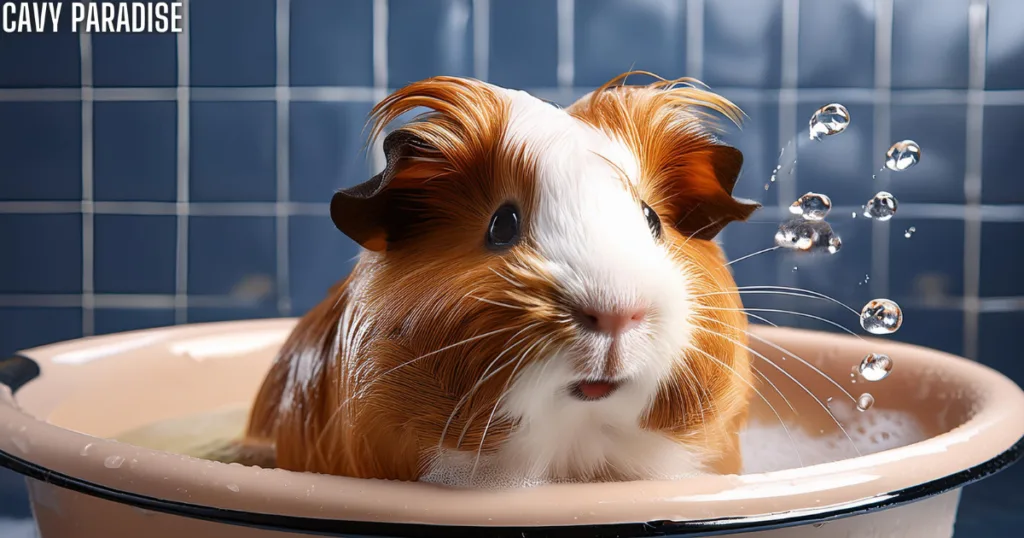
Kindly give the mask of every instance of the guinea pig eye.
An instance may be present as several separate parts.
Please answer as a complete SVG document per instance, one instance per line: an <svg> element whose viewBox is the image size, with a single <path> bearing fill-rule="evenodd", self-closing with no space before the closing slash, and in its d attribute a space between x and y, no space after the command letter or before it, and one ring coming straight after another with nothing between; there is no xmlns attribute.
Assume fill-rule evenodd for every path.
<svg viewBox="0 0 1024 538"><path fill-rule="evenodd" d="M642 203L643 212L652 234L656 238L660 238L662 234L662 224L658 215L650 206L645 203Z"/></svg>
<svg viewBox="0 0 1024 538"><path fill-rule="evenodd" d="M514 245L520 239L520 217L518 208L511 204L506 204L497 209L491 218L487 234L487 242L489 246L496 248L508 248Z"/></svg>

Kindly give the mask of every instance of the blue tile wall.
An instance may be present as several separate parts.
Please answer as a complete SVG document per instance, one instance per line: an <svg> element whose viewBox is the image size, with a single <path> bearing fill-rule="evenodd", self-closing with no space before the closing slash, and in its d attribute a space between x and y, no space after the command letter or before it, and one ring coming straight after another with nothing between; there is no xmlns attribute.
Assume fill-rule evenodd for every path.
<svg viewBox="0 0 1024 538"><path fill-rule="evenodd" d="M729 129L722 137L744 153L745 162L735 194L766 205L750 222L730 225L720 236L729 260L769 247L782 215L778 193L825 192L835 204L830 220L844 247L834 256L799 256L786 250L762 253L731 266L739 285L790 285L825 293L855 308L881 293L904 305L905 325L890 338L971 356L1024 384L1018 353L1024 317L1019 269L1024 259L1024 187L1016 161L1024 134L1024 36L1024 3L1017 0L894 0L891 13L879 14L890 2L749 0L676 0L290 0L195 0L191 4L186 35L93 35L84 65L78 35L68 32L3 35L0 48L0 255L19 262L0 264L0 353L80 336L196 322L298 315L312 307L351 269L359 249L329 221L327 204L334 189L364 181L382 165L377 152L365 150L365 122L375 101L389 89L434 75L480 76L497 85L530 90L564 106L628 68L645 69L666 77L695 76L739 105L747 115L742 129ZM1024 521L1009 512L1019 504L1023 466L966 490L957 525L957 538L1016 537ZM840 330L810 316L820 316L859 332L855 315L828 301L745 292L748 308L791 310L805 315L758 312L776 323L832 331ZM829 102L844 102L854 117L846 133L815 142L806 139L807 120L816 108ZM878 175L885 146L909 138L923 146L922 162L907 171ZM901 209L885 228L860 217L860 206L883 187L899 198ZM980 250L979 332L964 336L975 315L963 309L971 253ZM966 203L978 204L964 182L981 160L980 245L964 220ZM782 148L781 131L795 131L796 173L768 183ZM0 474L0 516L26 516L24 497ZM974 47L985 57L985 95L967 93ZM876 52L891 54L891 92L875 93ZM891 20L891 51L876 51L876 20ZM972 5L987 4L984 32L970 32ZM796 67L796 87L781 91L783 64ZM876 112L887 110L889 133L876 132ZM97 308L78 307L79 296L91 287ZM81 81L91 81L93 101L81 102ZM187 102L176 101L179 83L190 88ZM967 131L980 116L982 141ZM391 128L411 119L420 109L403 115ZM888 250L873 242L888 233ZM872 272L884 264L889 278ZM972 35L988 40L971 46Z"/></svg>
<svg viewBox="0 0 1024 538"><path fill-rule="evenodd" d="M798 79L800 87L823 88L845 87L858 88L874 87L875 32L874 25L874 3L861 0L835 0L828 2L802 2L800 8L799 28Z"/></svg>
<svg viewBox="0 0 1024 538"><path fill-rule="evenodd" d="M390 86L397 87L433 76L445 75L454 76L473 76L473 52L472 5L470 0L392 0L389 5L388 32L388 80Z"/></svg>
<svg viewBox="0 0 1024 538"><path fill-rule="evenodd" d="M291 3L290 20L290 45L289 49L290 83L294 86L355 86L368 87L373 85L373 57L372 40L373 18L373 0L349 0L342 2L335 0L299 0Z"/></svg>
<svg viewBox="0 0 1024 538"><path fill-rule="evenodd" d="M100 102L94 104L93 136L94 140L93 197L98 201L175 201L177 196L177 104L166 101L136 102Z"/></svg>
<svg viewBox="0 0 1024 538"><path fill-rule="evenodd" d="M149 294L175 294L177 224L175 216L161 215L95 215L94 220L94 285L97 293Z"/></svg>
<svg viewBox="0 0 1024 538"><path fill-rule="evenodd" d="M328 216L299 216L289 219L289 243L290 247L288 264L290 292L294 310L305 311L313 307L325 297L329 288L345 277L354 265L359 252L358 246L336 228Z"/></svg>
<svg viewBox="0 0 1024 538"><path fill-rule="evenodd" d="M732 86L748 88L778 88L781 83L781 67L782 35L781 0L764 0L753 2L746 0L719 0L705 4L704 25L704 82L714 87L723 86Z"/></svg>
<svg viewBox="0 0 1024 538"><path fill-rule="evenodd" d="M249 277L267 278L272 283L276 283L277 268L276 255L276 220L268 217L194 216L189 218L188 288L190 294L205 295L232 295ZM276 292L272 289L269 295L276 296Z"/></svg>
<svg viewBox="0 0 1024 538"><path fill-rule="evenodd" d="M546 0L493 0L490 4L490 56L489 81L499 85L517 88L552 87L557 85L558 44L557 39L557 3Z"/></svg>
<svg viewBox="0 0 1024 538"><path fill-rule="evenodd" d="M82 192L82 173L81 158L82 150L81 105L76 102L0 102L0 162L4 163L3 181L0 181L0 198L7 200L80 200Z"/></svg>
<svg viewBox="0 0 1024 538"><path fill-rule="evenodd" d="M932 0L901 0L894 3L892 38L892 88L966 88L968 84L968 11L970 0L944 0L943 9L935 9ZM932 38L936 35L942 35L944 39L938 40Z"/></svg>
<svg viewBox="0 0 1024 538"><path fill-rule="evenodd" d="M1016 0L988 0L986 67L986 88L999 90L1014 89L1024 89L1024 72L1020 68L1020 60L1024 55L1024 35L1020 31L1019 21L1024 20L1024 4Z"/></svg>
<svg viewBox="0 0 1024 538"><path fill-rule="evenodd" d="M190 81L192 86L274 86L276 82L276 9L275 0L219 0L191 2L188 19L191 42L190 59ZM239 15L245 13L245 24L238 24Z"/></svg>
<svg viewBox="0 0 1024 538"><path fill-rule="evenodd" d="M983 134L984 141L982 162L983 172L982 202L989 204L1017 204L1024 203L1024 183L1013 178L1020 178L1020 166L1016 159L1020 151L1019 141L1024 138L1024 105L1011 106L987 106L984 113Z"/></svg>
<svg viewBox="0 0 1024 538"><path fill-rule="evenodd" d="M191 102L190 171L190 200L209 202L244 201L275 201L277 196L276 175L276 104L272 102L215 102Z"/></svg>
<svg viewBox="0 0 1024 538"><path fill-rule="evenodd" d="M82 292L82 217L78 214L0 214L0 249L8 263L0 263L0 293L19 294L77 294ZM44 244L48 248L39 248Z"/></svg>
<svg viewBox="0 0 1024 538"><path fill-rule="evenodd" d="M173 309L155 309L98 309L95 313L95 328L96 334L107 334L175 325L175 313Z"/></svg>
<svg viewBox="0 0 1024 538"><path fill-rule="evenodd" d="M290 113L290 161L290 198L294 201L314 203L322 203L329 200L334 191L341 186L351 186L367 180L370 176L369 158L364 148L367 139L364 129L370 110L370 103L360 103L292 102Z"/></svg>
<svg viewBox="0 0 1024 538"><path fill-rule="evenodd" d="M574 26L575 74L576 83L583 86L599 86L616 76L632 69L649 71L667 78L677 78L685 75L686 62L685 21L686 3L675 0L650 1L637 3L626 0L592 0L577 3Z"/></svg>

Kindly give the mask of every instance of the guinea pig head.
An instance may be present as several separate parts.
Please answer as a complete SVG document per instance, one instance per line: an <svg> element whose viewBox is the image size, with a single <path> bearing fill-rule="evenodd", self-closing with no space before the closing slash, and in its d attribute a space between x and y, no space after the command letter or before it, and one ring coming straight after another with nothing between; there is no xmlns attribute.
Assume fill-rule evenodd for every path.
<svg viewBox="0 0 1024 538"><path fill-rule="evenodd" d="M678 476L706 470L737 471L736 438L750 389L744 315L715 236L730 222L747 218L758 206L731 196L743 161L741 153L716 138L716 115L739 121L740 111L722 97L674 80L643 86L622 86L617 78L564 109L523 93L468 79L440 77L409 85L383 100L374 110L375 134L399 116L422 106L430 111L385 136L386 169L369 181L335 194L330 209L336 227L367 249L349 282L354 320L340 338L352 347L352 380L361 379L360 400L367 427L416 457L416 478L462 485L485 475L492 481L629 479Z"/></svg>

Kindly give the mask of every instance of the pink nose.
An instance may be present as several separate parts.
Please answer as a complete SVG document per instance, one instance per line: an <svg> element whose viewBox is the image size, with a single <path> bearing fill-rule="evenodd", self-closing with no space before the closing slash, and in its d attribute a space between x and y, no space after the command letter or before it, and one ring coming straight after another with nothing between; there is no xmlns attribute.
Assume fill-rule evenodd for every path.
<svg viewBox="0 0 1024 538"><path fill-rule="evenodd" d="M579 314L579 319L584 328L613 336L617 336L632 329L641 323L647 314L643 308L632 308L609 310L597 310L589 308L583 308Z"/></svg>

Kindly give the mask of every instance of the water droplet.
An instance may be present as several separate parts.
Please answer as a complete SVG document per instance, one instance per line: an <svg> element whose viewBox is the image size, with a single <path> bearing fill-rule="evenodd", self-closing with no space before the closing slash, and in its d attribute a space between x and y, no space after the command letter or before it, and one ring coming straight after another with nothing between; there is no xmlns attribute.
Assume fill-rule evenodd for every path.
<svg viewBox="0 0 1024 538"><path fill-rule="evenodd" d="M888 376L891 371L893 366L893 362L890 357L884 354L874 353L870 353L864 357L858 367L859 374L868 381L879 381Z"/></svg>
<svg viewBox="0 0 1024 538"><path fill-rule="evenodd" d="M885 166L891 170L896 171L903 171L918 163L921 156L921 151L919 145L915 142L911 140L903 140L892 145L886 154Z"/></svg>
<svg viewBox="0 0 1024 538"><path fill-rule="evenodd" d="M904 234L905 238L909 239L916 231L916 227L912 226L906 230Z"/></svg>
<svg viewBox="0 0 1024 538"><path fill-rule="evenodd" d="M841 243L836 237L830 225L824 221L816 221L800 219L794 219L781 224L775 235L775 244L780 247L802 251L808 251L826 249L834 253L833 248L837 251Z"/></svg>
<svg viewBox="0 0 1024 538"><path fill-rule="evenodd" d="M82 456L86 456L93 445L93 443L87 443L80 451L80 455Z"/></svg>
<svg viewBox="0 0 1024 538"><path fill-rule="evenodd" d="M792 203L789 209L792 214L799 215L808 220L823 220L831 209L832 205L830 198L826 195L812 192L808 192Z"/></svg>
<svg viewBox="0 0 1024 538"><path fill-rule="evenodd" d="M226 488L233 492L239 492L240 490L239 486L234 484L229 484L225 486L228 487Z"/></svg>
<svg viewBox="0 0 1024 538"><path fill-rule="evenodd" d="M868 393L863 393L858 397L857 402L857 408L861 411L865 411L869 409L874 405L875 401L874 397Z"/></svg>
<svg viewBox="0 0 1024 538"><path fill-rule="evenodd" d="M850 114L843 105L836 103L823 106L814 113L809 121L809 135L811 140L818 140L823 136L834 135L842 132L848 127L850 120Z"/></svg>
<svg viewBox="0 0 1024 538"><path fill-rule="evenodd" d="M896 198L891 194L884 191L880 191L869 201L864 210L864 216L881 221L887 221L896 213L898 205Z"/></svg>
<svg viewBox="0 0 1024 538"><path fill-rule="evenodd" d="M123 456L117 455L113 455L107 457L104 461L104 465L106 468L113 469L120 468L123 463L124 463L125 459Z"/></svg>
<svg viewBox="0 0 1024 538"><path fill-rule="evenodd" d="M796 272L798 269L798 267L796 266L793 267L793 272Z"/></svg>
<svg viewBox="0 0 1024 538"><path fill-rule="evenodd" d="M842 243L841 238L837 235L833 235L828 239L827 248L830 254L834 254L838 252L842 247Z"/></svg>
<svg viewBox="0 0 1024 538"><path fill-rule="evenodd" d="M889 334L896 332L901 326L903 319L903 315L899 306L894 302L888 299L875 299L866 304L861 311L860 320L862 328L868 332L876 335Z"/></svg>
<svg viewBox="0 0 1024 538"><path fill-rule="evenodd" d="M856 212L852 212L852 218L856 218L857 217L857 213Z"/></svg>

